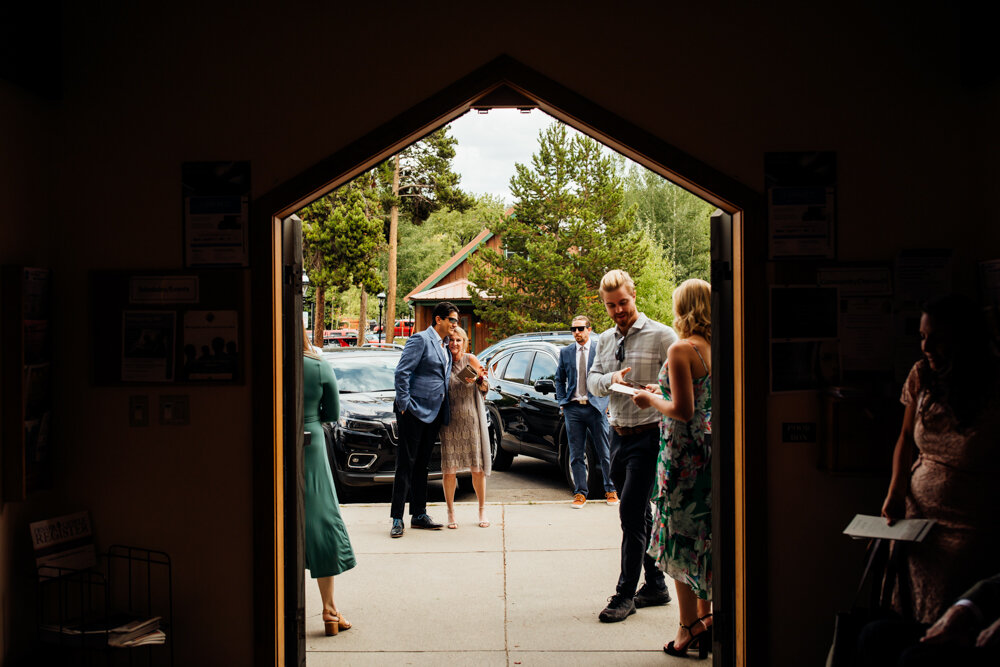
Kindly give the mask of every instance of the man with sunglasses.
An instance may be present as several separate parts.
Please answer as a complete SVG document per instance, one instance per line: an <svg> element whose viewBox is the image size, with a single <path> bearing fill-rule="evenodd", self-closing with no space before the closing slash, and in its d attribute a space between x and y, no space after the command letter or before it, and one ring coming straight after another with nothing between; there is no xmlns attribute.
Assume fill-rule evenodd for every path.
<svg viewBox="0 0 1000 667"><path fill-rule="evenodd" d="M394 409L398 425L399 439L391 505L392 526L389 535L394 538L402 537L404 531L403 512L406 499L410 497L411 528L438 530L444 527L426 514L426 493L429 458L440 427L450 422L450 408L448 400L448 387L452 357L447 348L448 339L459 323L458 310L451 302L441 302L434 308L432 326L408 338L395 372L395 398Z"/></svg>
<svg viewBox="0 0 1000 667"><path fill-rule="evenodd" d="M660 605L671 602L664 575L646 552L652 526L650 499L655 479L659 442L660 413L654 408L641 409L633 403L631 395L609 389L613 383L643 386L657 383L659 373L667 357L667 349L678 339L672 328L650 319L636 310L634 282L626 271L612 270L605 274L600 285L599 295L615 325L599 335L595 360L588 373L587 388L595 396L610 396L608 412L611 426L611 478L620 498L619 513L623 535L621 547L621 569L616 591L598 618L603 622L622 622L639 607ZM637 591L639 579L644 572L644 585Z"/></svg>
<svg viewBox="0 0 1000 667"><path fill-rule="evenodd" d="M576 344L562 347L555 376L556 398L565 421L570 461L574 482L574 496L570 507L580 509L585 505L588 494L587 464L584 457L588 430L590 433L601 468L606 502L610 505L617 505L619 500L610 476L609 425L605 414L609 398L596 396L588 391L586 385L588 372L596 355L596 346L590 339L592 327L589 318L581 314L573 318L571 328Z"/></svg>

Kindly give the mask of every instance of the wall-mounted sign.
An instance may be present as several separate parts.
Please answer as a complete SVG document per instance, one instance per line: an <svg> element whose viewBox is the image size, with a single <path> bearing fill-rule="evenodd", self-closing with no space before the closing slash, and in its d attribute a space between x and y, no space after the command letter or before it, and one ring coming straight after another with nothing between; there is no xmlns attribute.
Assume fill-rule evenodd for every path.
<svg viewBox="0 0 1000 667"><path fill-rule="evenodd" d="M182 164L182 175L184 222L184 261L186 267L240 267L249 265L248 232L250 185L250 163L245 161L226 162L191 162Z"/></svg>
<svg viewBox="0 0 1000 667"><path fill-rule="evenodd" d="M767 193L769 230L769 259L814 257L819 258L833 258L836 254L835 232L836 212L836 153L813 151L809 152L777 152L765 154L765 177Z"/></svg>
<svg viewBox="0 0 1000 667"><path fill-rule="evenodd" d="M185 303L197 303L199 299L199 284L197 276L139 276L130 278L129 285L129 303L134 304L162 304Z"/></svg>

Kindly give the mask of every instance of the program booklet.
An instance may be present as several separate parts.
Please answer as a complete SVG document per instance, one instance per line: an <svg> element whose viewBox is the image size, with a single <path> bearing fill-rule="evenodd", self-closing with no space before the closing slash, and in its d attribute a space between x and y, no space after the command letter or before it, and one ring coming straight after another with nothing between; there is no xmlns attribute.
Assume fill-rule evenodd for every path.
<svg viewBox="0 0 1000 667"><path fill-rule="evenodd" d="M932 519L901 519L896 521L890 526L883 517L858 514L852 520L842 533L857 539L864 538L885 538L903 541L922 542L936 521Z"/></svg>

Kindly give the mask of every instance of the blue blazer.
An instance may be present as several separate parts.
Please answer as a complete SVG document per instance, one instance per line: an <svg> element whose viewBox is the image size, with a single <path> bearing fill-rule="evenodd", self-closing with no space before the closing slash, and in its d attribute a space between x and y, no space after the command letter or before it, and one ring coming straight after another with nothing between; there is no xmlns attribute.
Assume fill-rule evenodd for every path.
<svg viewBox="0 0 1000 667"><path fill-rule="evenodd" d="M577 382L577 350L579 346L575 343L564 346L560 352L555 378L556 396L559 406L563 406L570 402L575 390ZM599 397L592 394L588 389L587 396L590 404L603 413L607 410L609 400L609 396ZM597 347L597 340L595 336L591 336L589 353L587 363L588 372L595 359Z"/></svg>
<svg viewBox="0 0 1000 667"><path fill-rule="evenodd" d="M426 329L408 338L395 371L394 383L395 389L395 409L400 412L407 411L424 423L432 423L439 410L443 410L443 423L448 424L450 420L450 408L448 404L448 385L451 369L451 353L441 345L441 339L431 326Z"/></svg>

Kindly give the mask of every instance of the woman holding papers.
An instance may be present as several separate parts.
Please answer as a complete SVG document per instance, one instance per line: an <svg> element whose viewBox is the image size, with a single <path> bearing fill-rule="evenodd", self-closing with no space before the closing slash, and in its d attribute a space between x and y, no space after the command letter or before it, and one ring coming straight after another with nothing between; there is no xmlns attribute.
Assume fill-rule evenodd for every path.
<svg viewBox="0 0 1000 667"><path fill-rule="evenodd" d="M450 422L440 428L442 474L448 515L447 527L452 530L458 527L455 517L454 499L457 482L456 475L459 469L470 468L479 506L479 527L487 527L491 524L485 515L485 477L490 474L491 457L485 410L482 394L489 389L485 378L486 372L474 355L468 353L468 336L460 326L451 334L448 349L452 356L452 371L449 386Z"/></svg>
<svg viewBox="0 0 1000 667"><path fill-rule="evenodd" d="M336 635L341 630L349 629L351 625L338 610L334 601L334 576L352 568L356 565L355 557L340 510L331 472L322 422L336 421L339 417L339 395L336 379L331 366L313 349L303 331L303 406L305 430L311 434L311 443L304 448L304 486L303 495L305 518L305 566L317 581L323 605L322 618L327 635Z"/></svg>
<svg viewBox="0 0 1000 667"><path fill-rule="evenodd" d="M711 647L711 414L711 286L701 279L690 279L681 284L673 293L675 316L673 326L680 339L668 348L667 359L659 375L659 384L638 390L632 401L641 408L652 406L662 413L656 489L653 499L655 508L653 528L648 553L675 582L680 616L680 627L674 640L663 647L669 655L686 656L689 649L697 648L701 659L706 656Z"/></svg>
<svg viewBox="0 0 1000 667"><path fill-rule="evenodd" d="M893 606L906 617L923 624L932 624L955 598L977 580L994 572L1000 559L1000 526L995 513L1000 504L1000 393L998 389L998 365L979 306L959 296L950 296L930 303L924 308L920 323L922 358L912 368L903 387L901 401L906 406L901 431L894 450L891 480L881 513L891 523L900 518L925 518L937 521L922 543L905 543L905 564L902 575L908 579L910 596L894 593Z"/></svg>

